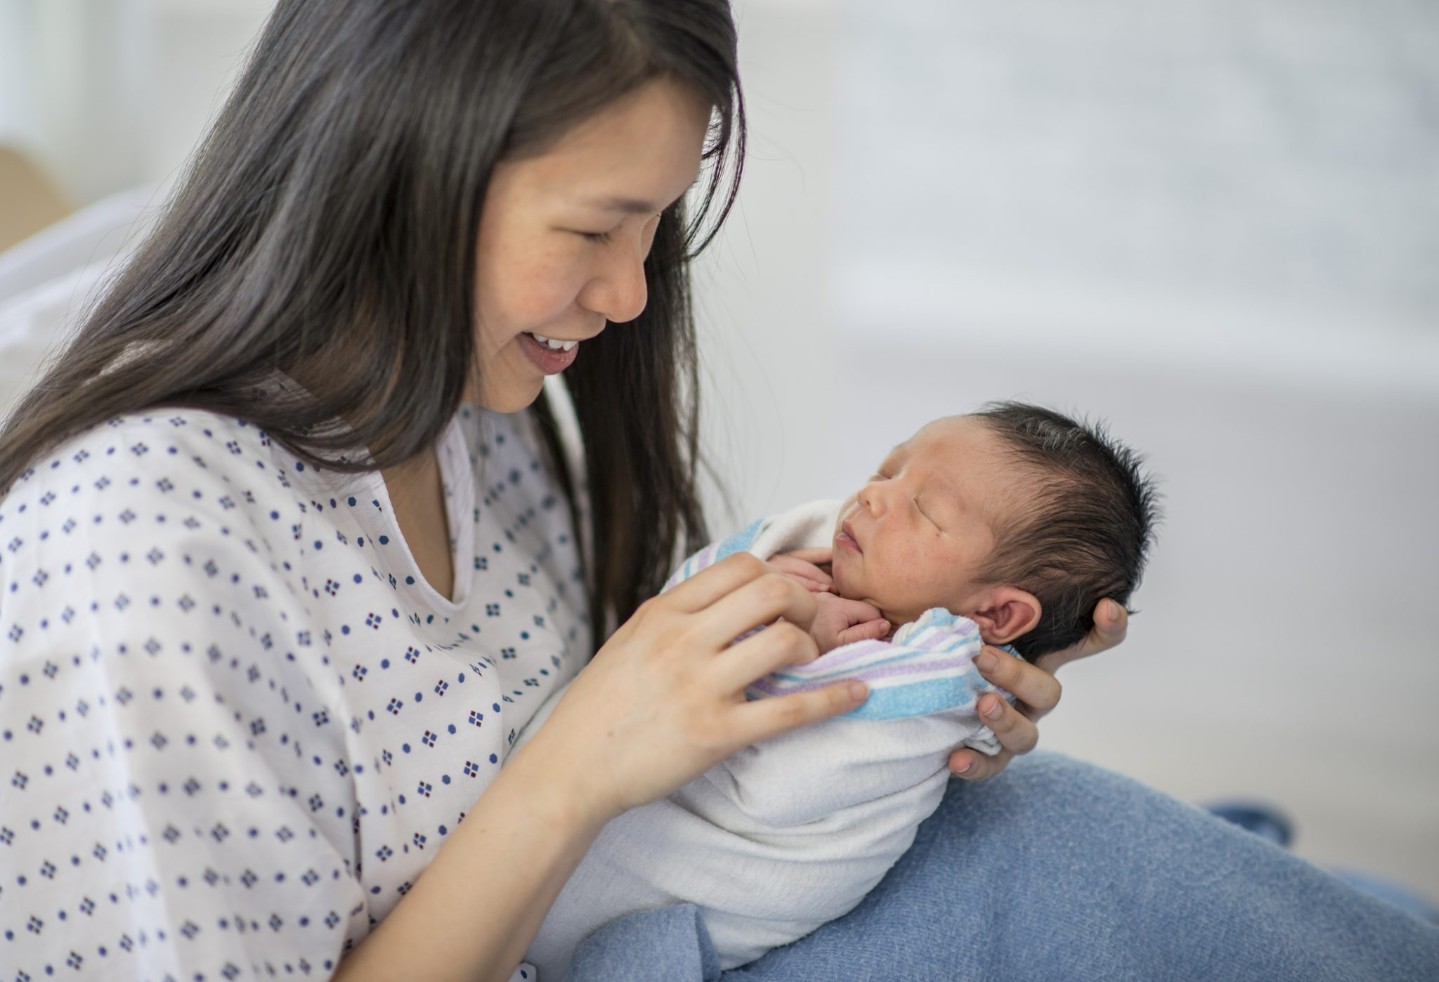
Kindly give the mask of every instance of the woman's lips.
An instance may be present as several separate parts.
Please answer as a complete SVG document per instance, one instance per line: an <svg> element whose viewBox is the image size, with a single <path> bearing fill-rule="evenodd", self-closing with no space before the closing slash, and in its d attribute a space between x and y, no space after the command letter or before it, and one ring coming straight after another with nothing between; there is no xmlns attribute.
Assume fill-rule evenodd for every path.
<svg viewBox="0 0 1439 982"><path fill-rule="evenodd" d="M579 344L574 345L569 351L553 349L538 341L528 333L524 333L519 336L522 349L534 364L547 375L557 374L570 366L577 357Z"/></svg>

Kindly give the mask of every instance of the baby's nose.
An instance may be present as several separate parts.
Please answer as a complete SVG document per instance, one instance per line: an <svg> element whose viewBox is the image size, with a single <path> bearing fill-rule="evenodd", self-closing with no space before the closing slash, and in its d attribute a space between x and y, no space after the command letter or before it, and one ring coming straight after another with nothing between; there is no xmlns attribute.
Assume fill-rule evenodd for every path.
<svg viewBox="0 0 1439 982"><path fill-rule="evenodd" d="M862 504L871 514L879 514L883 511L885 496L881 482L870 481L861 490L859 497Z"/></svg>

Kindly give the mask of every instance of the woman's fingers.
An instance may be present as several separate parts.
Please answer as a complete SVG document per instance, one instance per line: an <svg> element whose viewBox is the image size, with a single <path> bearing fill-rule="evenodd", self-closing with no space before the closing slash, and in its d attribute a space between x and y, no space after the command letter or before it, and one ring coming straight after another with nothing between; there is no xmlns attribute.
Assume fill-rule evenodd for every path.
<svg viewBox="0 0 1439 982"><path fill-rule="evenodd" d="M975 665L986 679L1013 694L1018 704L1012 705L998 693L988 692L979 699L978 710L981 718L994 733L1002 748L998 754L989 756L969 748L959 748L949 758L950 771L956 776L966 780L982 780L1000 773L1015 755L1027 753L1037 745L1039 733L1034 720L1053 709L1060 697L1061 688L1057 680L1047 671L987 645L975 659Z"/></svg>
<svg viewBox="0 0 1439 982"><path fill-rule="evenodd" d="M851 711L863 703L868 696L868 687L859 680L846 680L809 691L755 700L736 707L732 718L738 734L742 735L746 743L755 743L803 726L808 725Z"/></svg>
<svg viewBox="0 0 1439 982"><path fill-rule="evenodd" d="M954 776L966 780L984 780L997 774L1005 768L1014 755L1007 751L1001 751L992 757L970 748L962 748L953 752L949 759L949 769Z"/></svg>
<svg viewBox="0 0 1439 982"><path fill-rule="evenodd" d="M1083 657L1113 648L1123 642L1126 638L1128 613L1122 605L1111 599L1104 599L1096 607L1094 618L1094 627L1079 644L1080 652L1074 657Z"/></svg>
<svg viewBox="0 0 1439 982"><path fill-rule="evenodd" d="M1034 721L998 694L991 692L981 697L978 703L978 712L985 723L993 731L1002 748L998 754L990 756L969 748L960 748L951 754L948 764L952 773L966 780L983 780L1000 773L1014 756L1030 752L1037 745L1039 733ZM992 667L997 675L1007 674L1002 670L1010 667L1002 662L1012 662L1043 675L1042 671L1001 653L996 653L1000 664ZM986 651L976 661L976 665L985 658ZM1022 677L1025 673L1021 670L1017 677ZM1058 693L1056 688L1054 697L1057 702Z"/></svg>
<svg viewBox="0 0 1439 982"><path fill-rule="evenodd" d="M1062 690L1059 681L1046 669L1029 663L992 647L986 646L975 660L975 664L982 676L1013 695L1023 708L1023 715L1033 719L1038 719L1052 710L1058 703ZM1008 704L999 696L990 695L981 698L980 712L989 725L999 731L985 714L987 708L993 710L995 701L1008 708ZM1000 737L1007 748L1025 752L1028 748L1011 747Z"/></svg>
<svg viewBox="0 0 1439 982"><path fill-rule="evenodd" d="M770 623L780 616L807 629L814 616L815 602L808 591L751 554L737 553L703 570L647 603L683 613L707 612L706 621L715 626L725 642L754 627Z"/></svg>
<svg viewBox="0 0 1439 982"><path fill-rule="evenodd" d="M981 716L994 732L1004 750L992 758L968 748L961 748L952 753L949 762L952 773L966 780L982 780L1001 772L1016 754L1029 753L1038 743L1038 729L1034 722L1055 708L1061 695L1061 686L1053 674L1063 664L1116 646L1124 641L1127 631L1127 613L1123 606L1106 598L1095 607L1093 629L1081 641L1067 649L1040 656L1033 665L986 646L974 663L985 678L1014 695L1016 703L1012 706L994 692L981 697L978 708Z"/></svg>
<svg viewBox="0 0 1439 982"><path fill-rule="evenodd" d="M1112 599L1103 599L1096 606L1093 617L1094 625L1088 634L1074 645L1060 651L1048 653L1036 659L1036 664L1052 674L1066 663L1112 648L1123 642L1126 636L1128 615L1124 607Z"/></svg>
<svg viewBox="0 0 1439 982"><path fill-rule="evenodd" d="M988 693L979 700L979 713L984 722L993 732L1004 750L1017 754L1029 753L1038 743L1038 728L1034 721L1023 712L995 693Z"/></svg>
<svg viewBox="0 0 1439 982"><path fill-rule="evenodd" d="M765 575L774 575L770 567L753 555L746 553L736 553L695 574L649 602L661 602L681 611L696 612L706 608L745 584Z"/></svg>
<svg viewBox="0 0 1439 982"><path fill-rule="evenodd" d="M789 665L808 663L818 657L818 646L809 633L788 622L781 621L736 643L717 657L708 670L723 691L740 693L752 682Z"/></svg>
<svg viewBox="0 0 1439 982"><path fill-rule="evenodd" d="M740 583L726 594L713 600L699 616L697 624L704 642L722 648L735 638L756 627L773 624L780 619L807 631L814 619L817 607L814 596L800 584L779 573L767 570L760 575Z"/></svg>

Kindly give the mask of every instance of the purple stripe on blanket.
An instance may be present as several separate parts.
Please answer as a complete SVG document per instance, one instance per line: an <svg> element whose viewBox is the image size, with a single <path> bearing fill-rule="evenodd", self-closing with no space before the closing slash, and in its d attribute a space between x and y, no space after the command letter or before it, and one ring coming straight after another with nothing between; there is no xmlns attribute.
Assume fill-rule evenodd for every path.
<svg viewBox="0 0 1439 982"><path fill-rule="evenodd" d="M939 669L964 666L973 660L973 653L967 650L956 652L949 648L932 651L921 657L914 649L906 647L899 648L885 645L894 652L889 657L868 660L867 664L856 665L856 659L847 659L828 661L823 658L808 664L782 668L774 674L781 676L798 678L827 676L831 677L848 673L851 668L864 675L891 665L912 665L917 670Z"/></svg>
<svg viewBox="0 0 1439 982"><path fill-rule="evenodd" d="M823 670L870 659L877 655L893 658L913 657L913 651L926 651L947 650L963 646L974 640L945 630L937 629L917 633L906 640L902 646L882 641L857 642L844 646L822 656L810 665L800 667Z"/></svg>
<svg viewBox="0 0 1439 982"><path fill-rule="evenodd" d="M816 681L804 683L776 685L769 677L763 677L751 683L747 688L750 690L759 692L766 696L772 696L813 691L828 685L833 680Z"/></svg>
<svg viewBox="0 0 1439 982"><path fill-rule="evenodd" d="M851 674L843 673L813 677L812 681L829 682L844 678L855 678L869 682L882 682L895 679L943 673L953 676L966 670L970 664L968 658L950 661L928 662L920 664L902 664L862 671ZM776 673L780 678L780 684L788 684L781 673Z"/></svg>
<svg viewBox="0 0 1439 982"><path fill-rule="evenodd" d="M840 674L812 678L806 681L789 681L786 672L756 680L750 687L765 692L770 695L794 691L808 691L822 687L838 679L851 677L870 682L877 682L939 672L948 669L965 670L970 664L970 658L958 658L915 664L905 664L869 671L861 671L851 676ZM964 677L957 673L932 680L942 682Z"/></svg>
<svg viewBox="0 0 1439 982"><path fill-rule="evenodd" d="M810 663L811 666L823 666L848 664L854 661L870 657L877 653L890 651L893 647L889 642L876 641L862 641L843 646L821 656L814 662Z"/></svg>
<svg viewBox="0 0 1439 982"><path fill-rule="evenodd" d="M931 628L913 633L904 640L902 647L927 651L939 649L950 649L971 644L979 640L978 632L959 633L945 628ZM846 645L822 656L812 665L821 666L841 665L871 657L877 653L887 653L896 649L895 643L880 641L864 641Z"/></svg>

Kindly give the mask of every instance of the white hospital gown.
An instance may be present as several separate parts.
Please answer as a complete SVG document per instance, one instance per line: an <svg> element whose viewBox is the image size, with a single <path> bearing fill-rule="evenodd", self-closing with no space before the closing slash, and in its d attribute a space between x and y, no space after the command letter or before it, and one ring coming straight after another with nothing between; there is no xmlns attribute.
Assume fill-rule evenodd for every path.
<svg viewBox="0 0 1439 982"><path fill-rule="evenodd" d="M587 614L569 510L537 452L527 419L466 410L451 423L440 449L456 573L453 602L428 587L399 535L379 476L316 473L251 425L197 411L161 411L117 420L74 439L32 469L0 503L0 962L5 978L229 979L283 975L321 977L398 902L500 766L516 733L550 692L574 674L588 656Z"/></svg>

